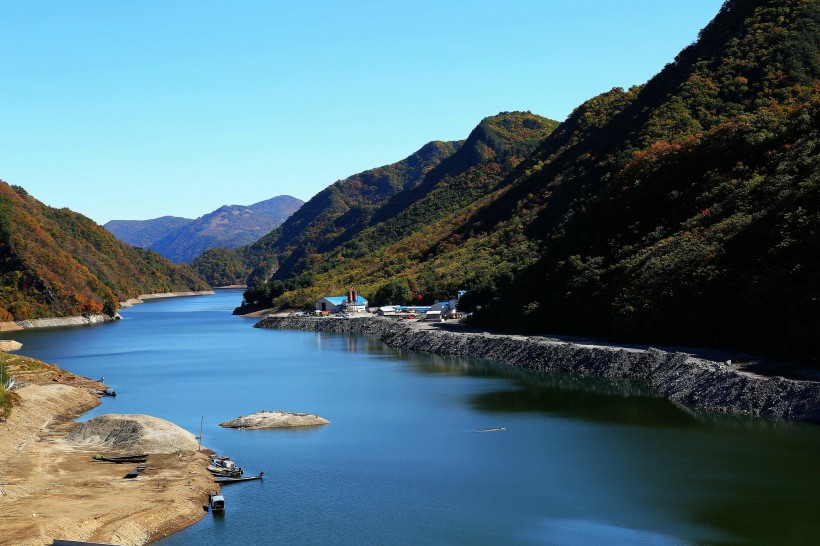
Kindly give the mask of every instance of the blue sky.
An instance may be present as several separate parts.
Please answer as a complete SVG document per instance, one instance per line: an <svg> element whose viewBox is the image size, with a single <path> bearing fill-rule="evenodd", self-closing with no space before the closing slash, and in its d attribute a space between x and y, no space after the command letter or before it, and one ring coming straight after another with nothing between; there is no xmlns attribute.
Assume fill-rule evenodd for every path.
<svg viewBox="0 0 820 546"><path fill-rule="evenodd" d="M645 82L691 42L720 9L721 0L668 0L346 1L282 2L272 1L22 1L0 0L0 178L21 186L49 206L72 208L102 223L112 219L145 219L168 215L197 217L226 204L249 204L285 193L305 200L336 180L363 170L398 161L431 140L462 140L482 118L503 111L526 110L561 121L582 101L611 88Z"/></svg>

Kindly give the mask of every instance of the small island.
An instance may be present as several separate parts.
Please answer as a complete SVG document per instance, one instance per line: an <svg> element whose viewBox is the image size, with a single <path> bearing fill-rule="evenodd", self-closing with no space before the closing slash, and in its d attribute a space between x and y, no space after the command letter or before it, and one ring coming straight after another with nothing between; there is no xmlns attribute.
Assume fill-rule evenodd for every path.
<svg viewBox="0 0 820 546"><path fill-rule="evenodd" d="M280 410L272 411L264 410L247 416L242 416L238 418L221 423L219 426L229 428L258 429L279 428L300 427L324 425L330 422L326 419L316 415L303 413L294 413Z"/></svg>

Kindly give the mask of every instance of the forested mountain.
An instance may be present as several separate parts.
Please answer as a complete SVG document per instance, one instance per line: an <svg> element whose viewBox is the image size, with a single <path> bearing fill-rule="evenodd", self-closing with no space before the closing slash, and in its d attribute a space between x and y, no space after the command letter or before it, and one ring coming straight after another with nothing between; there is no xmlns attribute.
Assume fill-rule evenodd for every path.
<svg viewBox="0 0 820 546"><path fill-rule="evenodd" d="M820 3L784 0L729 0L696 41L644 86L627 91L613 90L582 105L539 148L510 181L511 191L478 212L470 222L479 237L524 219L526 239L538 242L540 259L519 275L476 279L464 304L481 309L476 318L484 324L506 329L593 334L625 340L731 346L815 360L814 335L820 325L820 69Z"/></svg>
<svg viewBox="0 0 820 546"><path fill-rule="evenodd" d="M303 204L301 200L288 195L281 195L249 206L235 205L226 205L195 220L167 217L144 221L129 221L115 220L104 225L120 239L135 246L141 246L153 250L175 262L189 262L211 248L234 248L254 242L281 224ZM173 224L178 224L173 228L169 227Z"/></svg>
<svg viewBox="0 0 820 546"><path fill-rule="evenodd" d="M415 187L427 172L459 148L461 142L431 142L403 160L393 164L366 171L338 181L317 194L307 202L282 225L255 243L240 249L235 253L226 253L219 250L209 251L191 264L213 284L261 284L275 271L280 270L280 277L302 268L318 253L337 244L347 230L365 224L376 207L398 192ZM226 271L236 271L237 277L226 276ZM236 265L241 263L241 270L236 270Z"/></svg>
<svg viewBox="0 0 820 546"><path fill-rule="evenodd" d="M535 256L516 256L517 262L503 252L489 258L490 248L507 246L513 233L505 232L479 246L463 247L460 238L450 236L476 208L504 190L503 179L559 124L528 112L505 112L482 121L463 143L430 143L402 162L340 181L320 193L280 228L250 247L243 249L245 257L265 258L251 276L246 300L267 303L278 297L276 304L301 307L308 304L324 293L343 291L345 287L354 284L371 297L391 290L407 296L433 297L465 281L465 275L471 271L501 268L507 270L519 267ZM449 252L457 249L464 252L457 261L450 259Z"/></svg>
<svg viewBox="0 0 820 546"><path fill-rule="evenodd" d="M192 219L170 216L164 216L159 218L147 220L112 220L102 225L118 239L131 245L143 248L149 248L155 243L181 227L191 223Z"/></svg>
<svg viewBox="0 0 820 546"><path fill-rule="evenodd" d="M207 284L186 266L176 266L155 252L131 247L117 240L109 232L86 217L69 210L48 207L27 194L23 188L0 181L0 321L18 320L32 318L100 313L112 314L118 309L118 302L141 294L174 291L207 290Z"/></svg>
<svg viewBox="0 0 820 546"><path fill-rule="evenodd" d="M374 303L429 300L467 289L462 306L476 311L474 321L499 329L593 335L640 342L715 345L814 359L813 337L820 321L820 2L792 0L729 0L694 42L646 84L626 90L616 88L582 104L557 128L528 114L504 114L483 121L462 146L454 145L411 184L391 183L392 191L360 206L348 198L361 190L353 176L345 186L332 185L277 231L228 257L235 271L253 269L247 299L291 306L306 305L317 296L355 286Z"/></svg>

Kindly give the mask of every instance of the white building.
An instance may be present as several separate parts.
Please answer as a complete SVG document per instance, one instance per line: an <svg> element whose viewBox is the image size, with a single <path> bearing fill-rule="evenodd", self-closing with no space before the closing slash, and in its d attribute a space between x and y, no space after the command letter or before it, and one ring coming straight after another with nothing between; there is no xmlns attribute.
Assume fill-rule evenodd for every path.
<svg viewBox="0 0 820 546"><path fill-rule="evenodd" d="M457 300L456 299L445 302L435 302L425 314L425 320L438 320L456 318L457 312L456 305L457 307Z"/></svg>
<svg viewBox="0 0 820 546"><path fill-rule="evenodd" d="M316 303L315 308L317 312L326 312L333 314L343 312L353 313L356 312L363 312L367 311L368 301L358 294L356 290L349 290L347 296L333 296L320 298Z"/></svg>

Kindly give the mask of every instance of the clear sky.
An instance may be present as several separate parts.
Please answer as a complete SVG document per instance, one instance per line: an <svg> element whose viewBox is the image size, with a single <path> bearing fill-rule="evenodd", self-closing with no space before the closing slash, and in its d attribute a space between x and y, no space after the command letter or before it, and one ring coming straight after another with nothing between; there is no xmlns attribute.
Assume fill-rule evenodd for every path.
<svg viewBox="0 0 820 546"><path fill-rule="evenodd" d="M285 193L305 200L338 179L404 158L430 140L462 140L482 118L503 111L526 110L561 121L582 101L611 88L643 83L671 61L719 11L722 0L436 0L308 1L240 0L222 1L0 0L0 179L21 186L47 205L72 208L102 223L112 219L145 219L168 215L196 218L225 204L249 204Z"/></svg>

